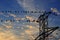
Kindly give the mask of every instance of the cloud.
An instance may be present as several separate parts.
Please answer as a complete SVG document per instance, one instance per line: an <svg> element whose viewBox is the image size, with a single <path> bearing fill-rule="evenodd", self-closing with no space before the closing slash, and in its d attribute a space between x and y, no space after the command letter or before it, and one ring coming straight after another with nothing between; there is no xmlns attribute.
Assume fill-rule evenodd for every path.
<svg viewBox="0 0 60 40"><path fill-rule="evenodd" d="M12 33L9 31L3 31L5 32L0 32L0 40L17 40L16 36Z"/></svg>
<svg viewBox="0 0 60 40"><path fill-rule="evenodd" d="M19 20L25 20L25 18L18 17L14 18L14 19L18 21Z"/></svg>
<svg viewBox="0 0 60 40"><path fill-rule="evenodd" d="M25 36L29 38L27 39L33 40L31 39L35 39L36 36L32 36L36 34L34 33L37 31L29 30L25 30L25 34L28 36Z"/></svg>
<svg viewBox="0 0 60 40"><path fill-rule="evenodd" d="M38 27L34 26L31 26L34 24L30 25L27 25L28 29L29 30L38 31Z"/></svg>
<svg viewBox="0 0 60 40"><path fill-rule="evenodd" d="M9 15L5 15L4 13L0 12L0 15L7 17L9 17Z"/></svg>
<svg viewBox="0 0 60 40"><path fill-rule="evenodd" d="M31 21L35 20L34 19L34 18L30 16L27 16L25 17Z"/></svg>
<svg viewBox="0 0 60 40"><path fill-rule="evenodd" d="M28 27L31 29L34 27L30 26Z"/></svg>
<svg viewBox="0 0 60 40"><path fill-rule="evenodd" d="M0 12L0 15L2 15L4 14Z"/></svg>
<svg viewBox="0 0 60 40"><path fill-rule="evenodd" d="M57 14L58 15L60 15L60 12L55 8L51 8L51 11Z"/></svg>
<svg viewBox="0 0 60 40"><path fill-rule="evenodd" d="M33 1L34 0L26 0L20 1L22 0L17 0L18 3L26 10L32 10L32 7L34 10Z"/></svg>
<svg viewBox="0 0 60 40"><path fill-rule="evenodd" d="M8 29L11 29L12 27L12 25L10 24L6 24L2 23L2 25Z"/></svg>
<svg viewBox="0 0 60 40"><path fill-rule="evenodd" d="M38 28L35 27L35 26L29 25L23 26L26 27L22 30L19 30L23 32L19 32L20 34L20 36L18 36L18 39L23 40L34 40L36 36L34 35L38 32ZM25 30L25 28L26 28L26 29ZM15 30L15 32L16 32L16 31Z"/></svg>
<svg viewBox="0 0 60 40"><path fill-rule="evenodd" d="M37 8L36 7L36 6L34 2L36 1L34 0L17 0L17 3L24 9L22 10L29 11L39 11L41 10ZM32 21L34 18L35 16L36 18L41 14L43 13L32 13L29 14L30 13L26 14L27 16L26 17ZM33 18L31 17L34 16ZM44 10L41 11L42 12Z"/></svg>
<svg viewBox="0 0 60 40"><path fill-rule="evenodd" d="M32 36L37 34L35 33L38 33L38 28L31 25L27 25L28 29L26 30L25 31L26 36L27 35L30 40L31 40L35 38L37 36ZM31 38L32 39L30 39L30 38Z"/></svg>
<svg viewBox="0 0 60 40"><path fill-rule="evenodd" d="M15 16L17 15L9 13L9 16L17 17Z"/></svg>
<svg viewBox="0 0 60 40"><path fill-rule="evenodd" d="M11 28L13 27L11 26L6 26L6 28L10 29Z"/></svg>
<svg viewBox="0 0 60 40"><path fill-rule="evenodd" d="M17 17L13 19L17 20L21 20L21 18Z"/></svg>

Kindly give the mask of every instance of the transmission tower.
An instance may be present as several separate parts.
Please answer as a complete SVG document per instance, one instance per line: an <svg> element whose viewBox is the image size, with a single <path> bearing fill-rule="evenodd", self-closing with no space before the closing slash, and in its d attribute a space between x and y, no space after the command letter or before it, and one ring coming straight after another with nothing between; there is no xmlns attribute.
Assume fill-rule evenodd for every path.
<svg viewBox="0 0 60 40"><path fill-rule="evenodd" d="M37 40L48 40L48 36L57 29L60 27L48 27L48 19L49 15L53 12L44 12L43 14L39 16L38 20L39 24L39 35L34 39Z"/></svg>

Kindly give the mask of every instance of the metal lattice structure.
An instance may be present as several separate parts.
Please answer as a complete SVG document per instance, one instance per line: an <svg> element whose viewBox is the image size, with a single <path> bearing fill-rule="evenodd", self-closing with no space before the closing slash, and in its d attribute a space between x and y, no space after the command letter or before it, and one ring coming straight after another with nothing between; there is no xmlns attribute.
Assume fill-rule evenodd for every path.
<svg viewBox="0 0 60 40"><path fill-rule="evenodd" d="M48 24L48 19L49 15L53 12L44 12L43 14L39 16L38 20L39 24L39 35L34 39L37 40L48 40L48 36L57 29L60 27L50 27L49 29ZM42 33L41 34L41 32L42 32Z"/></svg>

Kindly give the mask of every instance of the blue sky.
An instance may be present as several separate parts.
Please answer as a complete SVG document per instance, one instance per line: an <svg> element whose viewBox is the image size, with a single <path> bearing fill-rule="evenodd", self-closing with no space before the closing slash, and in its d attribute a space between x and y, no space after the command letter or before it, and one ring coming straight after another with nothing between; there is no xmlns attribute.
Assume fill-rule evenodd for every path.
<svg viewBox="0 0 60 40"><path fill-rule="evenodd" d="M22 7L19 6L16 0L0 0L0 10L22 10Z"/></svg>
<svg viewBox="0 0 60 40"><path fill-rule="evenodd" d="M52 0L54 1L50 0L34 0L34 4L35 3L37 7L38 4L40 9L40 7L45 10L46 9L47 10L51 8L51 7L54 8L58 8L56 9L60 10L59 6L60 8L60 0ZM0 10L22 10L22 7L18 4L16 0L0 0Z"/></svg>
<svg viewBox="0 0 60 40"><path fill-rule="evenodd" d="M33 21L32 23L28 23L28 22L26 22L27 19L31 20L32 21L33 19L37 19L39 17L39 13L34 14L34 13L32 14L31 13L30 14L28 13L27 15L26 13L16 13L15 15L14 13L1 13L1 11L8 11L8 10L11 10L11 11L26 11L27 9L28 11L39 11L39 10L46 10L46 11L51 11L51 8L56 8L60 12L60 0L0 0L0 19L3 19L4 20L8 19L9 20L10 19L11 20L12 19L12 20L21 20L21 22L18 22L18 21L14 22L11 23L11 22L4 22L2 23L2 22L0 22L0 33L4 33L5 32L5 35L4 34L0 34L4 36L7 37L6 35L7 35L7 33L9 33L9 36L8 36L9 37L8 40L10 40L9 38L10 38L9 36L12 36L12 40L17 40L17 39L20 40L21 39L21 40L24 40L25 39L25 40L28 40L27 37L32 39L33 37L30 35L33 34L34 31L36 31L35 33L37 33L38 30L38 23L34 23ZM60 15L57 16L51 15L49 16L49 26L60 26ZM2 37L2 39L0 38L0 40L4 40L4 38L1 36L0 37ZM3 32L1 32L2 30ZM14 39L15 37L16 39ZM17 14L19 14L17 15ZM4 31L4 30L6 30ZM7 31L7 30L9 30ZM17 36L17 38L16 37ZM25 37L25 36L27 36ZM6 40L7 40L7 39Z"/></svg>
<svg viewBox="0 0 60 40"><path fill-rule="evenodd" d="M34 0L34 2L33 2L36 9L40 8L39 9L39 10L43 10L50 11L51 8L57 8L60 12L60 7L59 9L60 5L60 0ZM0 11L13 10L21 11L22 10L23 11L24 10L22 6L18 4L17 0L0 0ZM56 21L59 21L60 20L58 16ZM13 17L8 17L11 19L12 18L13 20ZM23 13L23 16L27 14ZM16 14L20 14L22 13L18 13ZM7 13L3 14L6 15L6 14ZM4 16L3 18L5 18ZM20 1L21 1L22 0L20 0ZM34 10L33 9L33 11L34 11ZM13 12L13 14L14 14L14 13ZM58 24L57 23L57 25L58 25Z"/></svg>

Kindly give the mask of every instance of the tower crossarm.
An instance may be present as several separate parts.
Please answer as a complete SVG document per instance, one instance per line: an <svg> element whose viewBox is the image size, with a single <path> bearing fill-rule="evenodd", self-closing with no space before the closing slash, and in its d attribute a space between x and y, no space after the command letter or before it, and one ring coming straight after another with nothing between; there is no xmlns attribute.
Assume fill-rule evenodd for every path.
<svg viewBox="0 0 60 40"><path fill-rule="evenodd" d="M44 33L46 38L48 35L49 37L49 35L59 28L60 27L55 27L50 29L49 27L49 30L41 33L40 35L35 38L35 40L43 39L40 37L42 37ZM49 34L46 34L47 33Z"/></svg>

